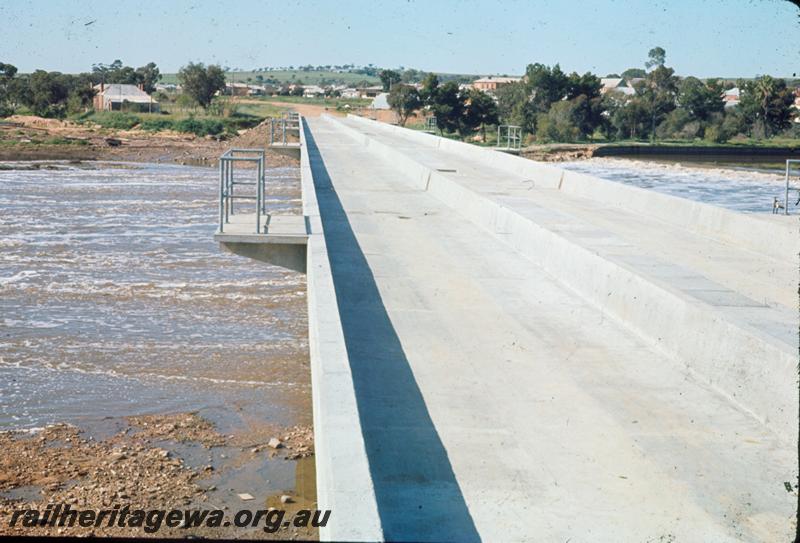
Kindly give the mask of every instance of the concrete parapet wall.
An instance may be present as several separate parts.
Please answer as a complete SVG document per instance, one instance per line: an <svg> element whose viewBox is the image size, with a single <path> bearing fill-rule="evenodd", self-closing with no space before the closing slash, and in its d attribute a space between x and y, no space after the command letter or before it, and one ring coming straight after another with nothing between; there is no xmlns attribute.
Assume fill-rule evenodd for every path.
<svg viewBox="0 0 800 543"><path fill-rule="evenodd" d="M686 227L711 238L731 243L776 258L785 258L786 254L800 254L800 226L797 221L797 217L789 218L781 216L761 216L738 213L718 207L620 183L613 182L485 148L367 119L353 115L347 115L349 119L361 124L368 130L380 130L397 134L414 142L480 161L484 164L531 180L536 187L553 188L658 218L668 223Z"/></svg>
<svg viewBox="0 0 800 543"><path fill-rule="evenodd" d="M384 540L373 483L363 437L353 383L320 214L317 202L315 186L305 135L306 125L302 120L300 135L302 150L300 166L301 172L303 211L309 222L309 234L306 264L308 299L309 345L310 352L318 508L332 510L328 525L320 530L320 541L377 541Z"/></svg>
<svg viewBox="0 0 800 543"><path fill-rule="evenodd" d="M797 418L796 347L769 336L746 321L690 296L664 281L643 274L632 267L604 256L507 208L491 198L467 188L445 174L424 166L400 149L389 146L368 135L371 130L403 131L403 135L433 147L454 149L502 169L516 169L515 174L530 176L539 172L546 185L570 193L634 208L672 223L676 222L709 237L744 242L764 251L765 241L778 239L797 244L795 228L788 224L778 224L696 203L534 163L529 166L519 165L520 158L432 136L355 117L368 134L332 118L328 120L409 175L410 182L419 190L426 190L454 210L530 258L563 284L598 307L662 352L683 364L698 378L724 394L783 438L794 443L797 438ZM783 247L779 255L792 254Z"/></svg>

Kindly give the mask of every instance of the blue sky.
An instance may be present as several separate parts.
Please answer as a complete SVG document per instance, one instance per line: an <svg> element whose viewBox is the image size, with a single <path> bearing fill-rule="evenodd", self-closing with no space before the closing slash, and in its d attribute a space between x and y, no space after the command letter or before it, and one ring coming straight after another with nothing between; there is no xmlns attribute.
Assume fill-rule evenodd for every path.
<svg viewBox="0 0 800 543"><path fill-rule="evenodd" d="M800 73L800 20L797 7L784 0L683 0L509 1L469 0L277 1L125 0L113 1L0 0L0 62L10 62L26 72L38 68L68 72L88 71L94 62L108 63L117 58L135 67L154 60L164 72L173 72L190 60L244 68L278 65L368 63L386 67L407 66L433 71L482 74L520 74L528 63L560 64L565 71L592 71L601 75L643 65L649 48L659 45L667 50L667 63L681 75L747 77L766 73L785 77Z"/></svg>

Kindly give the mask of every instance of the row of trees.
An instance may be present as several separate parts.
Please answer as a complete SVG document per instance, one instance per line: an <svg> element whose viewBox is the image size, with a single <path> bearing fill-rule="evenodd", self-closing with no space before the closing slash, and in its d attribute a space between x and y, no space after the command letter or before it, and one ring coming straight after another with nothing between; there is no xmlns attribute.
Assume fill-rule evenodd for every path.
<svg viewBox="0 0 800 543"><path fill-rule="evenodd" d="M718 80L702 81L694 77L679 78L666 63L666 52L658 46L650 51L645 70L632 69L626 72L633 85L633 94L611 91L601 95L601 80L593 74L565 74L558 65L551 67L540 64L529 65L522 81L501 87L497 92L498 108L503 122L519 125L542 141L579 141L589 139L600 132L606 139L655 139L674 138L683 139L704 138L716 142L724 142L739 134L766 139L790 127L792 123L794 92L784 80L766 76L751 80L736 82L740 92L740 104L727 109L723 100L724 84Z"/></svg>
<svg viewBox="0 0 800 543"><path fill-rule="evenodd" d="M389 106L398 114L399 123L403 126L414 112L424 107L432 113L440 130L448 132L457 132L463 137L467 137L479 129L484 142L486 125L493 125L499 122L497 105L492 97L485 93L476 89L460 89L457 81L440 82L437 75L431 73L423 80L420 90L413 86L400 83L393 84L388 97Z"/></svg>
<svg viewBox="0 0 800 543"><path fill-rule="evenodd" d="M529 65L521 81L502 86L496 92L495 101L482 92L460 90L455 80L441 84L435 75L427 75L419 91L404 85L401 72L386 69L379 74L385 90L390 90L389 102L402 124L418 109L425 107L432 112L440 129L465 135L482 126L499 122L522 126L526 133L535 135L537 141L583 141L598 136L608 139L688 139L701 138L720 143L740 134L750 137L769 138L791 127L793 117L794 91L784 80L767 76L736 82L741 97L738 106L726 109L722 96L727 87L719 79L703 81L694 77L679 78L666 63L666 51L657 46L650 51L644 68L631 68L621 74L633 87L626 93L617 90L601 94L601 79L593 74L564 73L558 64L552 67L537 63Z"/></svg>

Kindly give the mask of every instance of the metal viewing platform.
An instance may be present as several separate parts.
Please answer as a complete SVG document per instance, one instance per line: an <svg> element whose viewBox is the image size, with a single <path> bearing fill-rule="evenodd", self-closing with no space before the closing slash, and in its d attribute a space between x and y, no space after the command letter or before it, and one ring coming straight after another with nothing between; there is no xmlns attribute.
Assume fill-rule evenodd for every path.
<svg viewBox="0 0 800 543"><path fill-rule="evenodd" d="M270 118L270 137L268 145L268 149L296 158L300 159L300 144L299 140L300 122L300 118L299 114L293 111L287 111L282 114L280 119Z"/></svg>
<svg viewBox="0 0 800 543"><path fill-rule="evenodd" d="M304 273L306 264L306 246L308 235L305 218L301 215L279 215L267 213L265 203L265 154L263 150L234 148L227 151L219 157L219 226L214 238L225 249L236 254ZM252 202L249 206L244 202Z"/></svg>

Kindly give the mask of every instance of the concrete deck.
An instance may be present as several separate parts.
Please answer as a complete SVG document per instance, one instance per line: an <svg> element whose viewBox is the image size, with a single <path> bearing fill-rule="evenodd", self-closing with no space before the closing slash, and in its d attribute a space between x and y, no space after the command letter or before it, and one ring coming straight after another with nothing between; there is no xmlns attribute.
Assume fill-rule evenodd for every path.
<svg viewBox="0 0 800 543"><path fill-rule="evenodd" d="M222 232L218 231L214 234L214 240L220 243L222 248L235 254L301 272L306 271L306 247L308 240L308 229L305 217L301 215L262 215L261 220L262 225L261 233L256 233L256 223L257 217L255 213L229 215L229 222L224 225Z"/></svg>
<svg viewBox="0 0 800 543"><path fill-rule="evenodd" d="M298 142L290 142L284 143L279 141L266 146L271 150L278 153L283 155L288 156L299 159L301 151L301 144Z"/></svg>
<svg viewBox="0 0 800 543"><path fill-rule="evenodd" d="M474 541L789 541L797 498L782 483L797 480L796 257L764 254L729 243L716 234L717 218L701 229L641 213L627 192L627 208L580 194L580 177L548 183L488 162L484 157L431 145L364 120L307 119L303 173L305 214L312 220L309 244L309 312L320 508L333 507L332 526L320 533L323 539Z"/></svg>

